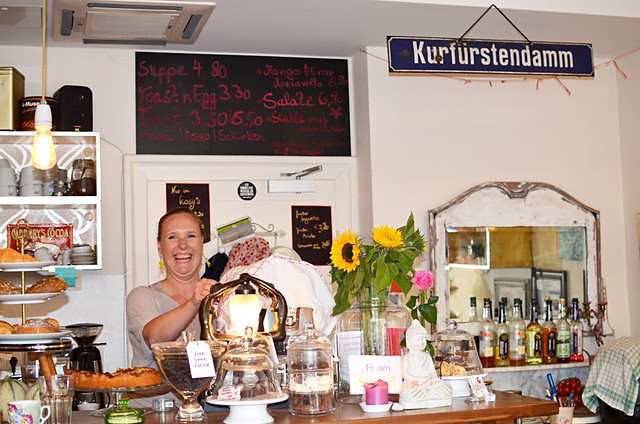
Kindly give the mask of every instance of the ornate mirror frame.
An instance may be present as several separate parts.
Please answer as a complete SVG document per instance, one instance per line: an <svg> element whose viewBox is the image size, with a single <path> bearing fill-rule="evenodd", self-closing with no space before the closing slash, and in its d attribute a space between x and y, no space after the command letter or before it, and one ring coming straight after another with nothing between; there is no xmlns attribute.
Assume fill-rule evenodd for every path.
<svg viewBox="0 0 640 424"><path fill-rule="evenodd" d="M449 316L449 284L447 280L446 267L448 263L446 227L498 227L543 226L582 227L586 229L585 239L586 245L586 283L588 299L594 305L598 304L604 289L601 277L600 256L600 228L599 211L587 206L559 188L549 184L537 182L487 182L471 188L447 203L429 211L430 266L435 276L435 293L439 296L437 329L441 330ZM468 331L473 331L471 323L460 323L459 327Z"/></svg>

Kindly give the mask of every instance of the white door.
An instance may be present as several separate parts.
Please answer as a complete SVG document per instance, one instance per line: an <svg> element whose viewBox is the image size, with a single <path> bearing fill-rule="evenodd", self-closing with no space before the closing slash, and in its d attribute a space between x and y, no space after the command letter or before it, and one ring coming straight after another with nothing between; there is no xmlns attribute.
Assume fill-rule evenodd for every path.
<svg viewBox="0 0 640 424"><path fill-rule="evenodd" d="M246 157L210 156L155 156L137 155L125 157L126 216L127 234L126 247L127 259L126 292L137 286L150 284L160 279L156 238L158 220L166 211L166 198L165 191L167 183L205 183L209 185L211 229L244 216L249 216L253 222L266 227L272 225L276 231L285 231L285 235L277 239L277 246L292 247L291 226L291 205L331 206L332 235L355 227L357 212L357 189L355 161L351 158L296 157ZM322 165L323 171L302 178L315 181L315 191L311 193L267 193L268 180L287 179L279 174L299 171L316 165ZM238 194L238 186L247 181L256 186L256 196L251 200L243 200ZM209 257L218 252L219 244L213 229L212 241L205 245L205 255ZM271 246L275 247L275 237L266 237ZM328 267L319 267L323 274L328 275Z"/></svg>

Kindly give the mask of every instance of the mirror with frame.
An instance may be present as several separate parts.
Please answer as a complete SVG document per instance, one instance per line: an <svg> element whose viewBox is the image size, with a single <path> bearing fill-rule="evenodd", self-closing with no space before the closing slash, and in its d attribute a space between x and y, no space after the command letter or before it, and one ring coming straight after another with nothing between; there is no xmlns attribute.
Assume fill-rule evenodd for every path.
<svg viewBox="0 0 640 424"><path fill-rule="evenodd" d="M435 291L441 300L438 306L438 329L442 328L446 319L455 318L460 327L472 331L469 315L470 297L476 297L480 316L483 298L491 298L495 310L503 297L507 299L507 316L511 313L514 297L522 298L525 320L530 318L530 299L538 299L541 305L546 297L554 300L554 316L558 317L558 298L565 298L569 304L572 298L586 299L596 305L604 289L600 276L599 231L599 212L585 205L557 187L545 183L529 182L490 182L473 187L451 201L429 212L430 228L430 264L435 276Z"/></svg>

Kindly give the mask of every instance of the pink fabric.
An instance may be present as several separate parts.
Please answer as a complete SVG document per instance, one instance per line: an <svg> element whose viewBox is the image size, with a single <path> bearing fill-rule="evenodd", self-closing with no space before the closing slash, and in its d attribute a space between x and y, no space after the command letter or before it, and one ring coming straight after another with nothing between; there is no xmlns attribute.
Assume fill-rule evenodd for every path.
<svg viewBox="0 0 640 424"><path fill-rule="evenodd" d="M224 272L238 266L245 266L250 265L260 260L271 256L272 254L268 241L263 238L255 237L242 242L234 244L228 254L228 261L225 267Z"/></svg>

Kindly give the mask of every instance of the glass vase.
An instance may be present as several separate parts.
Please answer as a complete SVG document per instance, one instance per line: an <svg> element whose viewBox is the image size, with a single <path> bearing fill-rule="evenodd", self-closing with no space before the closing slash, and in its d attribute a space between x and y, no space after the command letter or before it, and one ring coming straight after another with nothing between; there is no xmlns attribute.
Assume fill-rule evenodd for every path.
<svg viewBox="0 0 640 424"><path fill-rule="evenodd" d="M339 317L336 332L336 343L338 360L337 375L336 399L341 402L350 403L359 403L364 399L362 394L351 394L349 378L349 356L354 355L401 355L399 344L402 338L402 334L410 323L410 312L405 306L392 304L388 300L388 289L377 293L375 281L371 281L370 286L361 290L355 303Z"/></svg>

